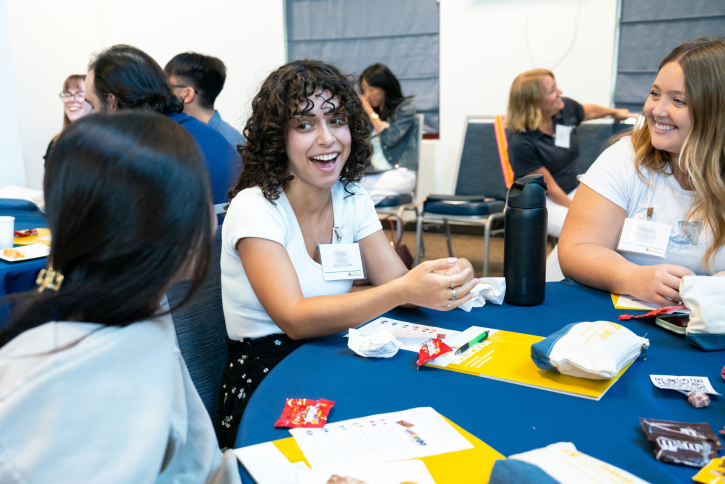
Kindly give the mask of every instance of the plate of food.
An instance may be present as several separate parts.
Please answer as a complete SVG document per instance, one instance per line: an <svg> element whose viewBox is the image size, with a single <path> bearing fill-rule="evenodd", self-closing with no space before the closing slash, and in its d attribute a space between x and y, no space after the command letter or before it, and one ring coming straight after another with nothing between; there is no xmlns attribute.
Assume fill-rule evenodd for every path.
<svg viewBox="0 0 725 484"><path fill-rule="evenodd" d="M7 248L0 252L0 259L9 262L15 262L35 259L38 258L47 257L50 251L50 247L43 244L33 244L27 246L21 247Z"/></svg>

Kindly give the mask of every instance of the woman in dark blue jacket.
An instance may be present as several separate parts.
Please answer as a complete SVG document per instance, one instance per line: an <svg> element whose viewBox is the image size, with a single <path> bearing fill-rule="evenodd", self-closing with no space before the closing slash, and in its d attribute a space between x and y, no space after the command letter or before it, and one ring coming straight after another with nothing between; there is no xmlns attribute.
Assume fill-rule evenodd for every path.
<svg viewBox="0 0 725 484"><path fill-rule="evenodd" d="M372 142L374 149L371 172L361 183L376 204L386 197L411 193L416 186L416 172L418 168L418 124L415 106L411 98L403 96L398 80L386 66L378 63L370 66L364 70L360 78L361 97L364 109L367 114L374 129Z"/></svg>

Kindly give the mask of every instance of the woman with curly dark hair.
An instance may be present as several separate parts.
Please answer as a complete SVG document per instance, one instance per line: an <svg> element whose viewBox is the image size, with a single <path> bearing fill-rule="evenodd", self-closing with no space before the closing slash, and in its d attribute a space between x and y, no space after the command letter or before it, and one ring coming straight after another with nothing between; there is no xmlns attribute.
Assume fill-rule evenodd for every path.
<svg viewBox="0 0 725 484"><path fill-rule="evenodd" d="M368 321L399 305L412 304L441 310L454 308L471 299L470 290L477 283L468 260L448 259L425 262L408 272L384 235L370 196L358 185L371 154L368 121L352 80L333 66L317 61L294 61L277 69L266 79L252 103L253 111L243 132L248 142L240 150L245 168L230 193L231 203L223 226L221 264L223 305L229 339L229 359L225 367L220 400L222 418L220 444L232 447L241 415L251 394L268 371L306 339L339 333ZM349 294L354 274L341 279L332 273L342 258L355 255L361 253L368 278L376 288ZM334 246L332 262L323 255Z"/></svg>

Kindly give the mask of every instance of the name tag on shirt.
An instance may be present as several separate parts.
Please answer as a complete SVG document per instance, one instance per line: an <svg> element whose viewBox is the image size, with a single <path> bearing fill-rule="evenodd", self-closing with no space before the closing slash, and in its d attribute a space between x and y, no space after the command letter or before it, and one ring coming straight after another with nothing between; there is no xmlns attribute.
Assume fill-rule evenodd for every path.
<svg viewBox="0 0 725 484"><path fill-rule="evenodd" d="M671 225L627 218L624 223L617 250L620 251L637 253L665 258L670 235L672 229Z"/></svg>
<svg viewBox="0 0 725 484"><path fill-rule="evenodd" d="M343 244L322 244L318 245L319 253L325 281L350 280L361 279L365 279L365 274L360 247L358 243L345 243Z"/></svg>
<svg viewBox="0 0 725 484"><path fill-rule="evenodd" d="M567 149L570 148L570 139L571 133L575 126L568 126L556 124L555 141L555 146L565 148Z"/></svg>

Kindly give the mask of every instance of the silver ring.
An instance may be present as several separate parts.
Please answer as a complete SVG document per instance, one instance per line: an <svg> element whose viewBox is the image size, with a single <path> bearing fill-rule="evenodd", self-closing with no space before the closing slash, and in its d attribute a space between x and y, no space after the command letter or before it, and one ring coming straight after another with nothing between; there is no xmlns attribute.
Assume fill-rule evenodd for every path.
<svg viewBox="0 0 725 484"><path fill-rule="evenodd" d="M445 275L449 277L451 280L451 284L450 288L453 289L456 287L453 281L452 277L450 273L445 273Z"/></svg>
<svg viewBox="0 0 725 484"><path fill-rule="evenodd" d="M444 308L451 308L451 306L452 300L448 300L448 305Z"/></svg>
<svg viewBox="0 0 725 484"><path fill-rule="evenodd" d="M452 297L451 301L455 301L456 299L456 293L455 289L452 289Z"/></svg>

